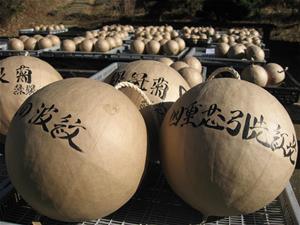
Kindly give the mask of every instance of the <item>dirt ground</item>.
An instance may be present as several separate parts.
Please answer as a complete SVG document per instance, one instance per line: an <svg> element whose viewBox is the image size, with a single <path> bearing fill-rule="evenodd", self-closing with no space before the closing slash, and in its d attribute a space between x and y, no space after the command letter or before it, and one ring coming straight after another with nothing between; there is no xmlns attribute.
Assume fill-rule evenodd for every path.
<svg viewBox="0 0 300 225"><path fill-rule="evenodd" d="M123 15L120 5L120 0L103 0L99 1L95 0L67 0L63 1L57 0L46 0L42 1L36 0L24 0L22 4L22 9L12 16L4 23L0 21L0 36L18 36L18 29L34 27L34 25L45 24L54 24L63 23L69 26L84 27L82 28L91 29L97 27L102 23L109 19L117 19ZM300 12L299 12L292 8L286 8L279 5L274 5L270 6L267 6L261 9L260 13L250 20L260 23L268 23L276 25L276 27L271 34L271 40L277 40L291 42L300 42ZM0 7L0 14L2 9ZM134 13L137 15L138 11Z"/></svg>

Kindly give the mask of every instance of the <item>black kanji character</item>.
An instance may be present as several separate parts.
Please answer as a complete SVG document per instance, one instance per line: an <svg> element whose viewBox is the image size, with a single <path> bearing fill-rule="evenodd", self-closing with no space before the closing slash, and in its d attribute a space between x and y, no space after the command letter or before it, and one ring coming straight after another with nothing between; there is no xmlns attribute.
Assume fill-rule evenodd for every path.
<svg viewBox="0 0 300 225"><path fill-rule="evenodd" d="M278 149L282 149L284 146L285 141L285 137L289 136L285 133L281 133L281 127L279 124L276 129L277 130L272 131L271 133L273 134L272 141L270 143L270 147L272 151L274 151Z"/></svg>
<svg viewBox="0 0 300 225"><path fill-rule="evenodd" d="M235 110L230 112L231 114L235 114L237 115L233 115L229 121L228 120L227 125L230 125L235 123L235 127L233 128L227 127L226 129L228 133L232 136L237 136L240 131L241 127L241 123L236 119L241 118L242 118L244 114L243 113L243 112L239 110Z"/></svg>
<svg viewBox="0 0 300 225"><path fill-rule="evenodd" d="M199 109L197 105L197 101L195 101L187 107L185 109L185 117L183 119L184 122L180 125L183 126L189 124L193 126L193 127L197 127L197 124L193 120L195 115L198 113ZM199 105L200 107L203 105Z"/></svg>
<svg viewBox="0 0 300 225"><path fill-rule="evenodd" d="M180 108L176 110L177 109L173 110L173 111L170 118L169 123L170 126L177 126L182 117L183 114L185 109L184 107L180 107Z"/></svg>
<svg viewBox="0 0 300 225"><path fill-rule="evenodd" d="M78 146L73 142L73 138L75 138L79 133L81 128L86 130L87 129L83 126L79 124L81 124L81 120L79 119L78 118L74 125L70 124L71 114L70 114L66 116L61 118L61 120L59 124L54 124L54 128L50 132L52 137L54 138L67 139L70 146L73 148L77 151L82 152L82 151L79 146Z"/></svg>
<svg viewBox="0 0 300 225"><path fill-rule="evenodd" d="M24 87L23 88L22 84L16 84L16 87L15 85L13 94L16 95L20 95L25 94Z"/></svg>
<svg viewBox="0 0 300 225"><path fill-rule="evenodd" d="M35 93L36 89L35 90L35 85L33 84L28 84L30 85L26 85L25 94L28 95L33 95L31 94Z"/></svg>
<svg viewBox="0 0 300 225"><path fill-rule="evenodd" d="M16 69L17 78L17 82L22 82L31 83L31 78L32 72L29 67L27 67L23 65L21 65L20 68Z"/></svg>
<svg viewBox="0 0 300 225"><path fill-rule="evenodd" d="M147 79L148 75L145 73L136 73L136 72L132 74L132 80L131 78L130 82L138 86L141 90L146 91L148 90L144 87L145 83L147 83L150 81L148 80Z"/></svg>
<svg viewBox="0 0 300 225"><path fill-rule="evenodd" d="M2 67L0 69L0 82L3 83L9 83L9 81L4 79L5 74L6 75L4 71L4 69L6 68Z"/></svg>
<svg viewBox="0 0 300 225"><path fill-rule="evenodd" d="M202 114L205 114L206 118L201 119L203 120L197 125L199 126L203 125L209 128L211 128L219 130L223 130L224 128L224 126L220 124L219 123L217 120L221 120L221 123L224 123L225 121L225 117L220 113L222 112L221 109L218 108L217 104L211 104L208 110L202 112Z"/></svg>
<svg viewBox="0 0 300 225"><path fill-rule="evenodd" d="M168 81L167 81L162 77L161 77L157 79L152 80L154 81L154 82L151 88L152 91L150 93L153 95L157 96L162 99L165 99L167 92L169 88L168 85Z"/></svg>
<svg viewBox="0 0 300 225"><path fill-rule="evenodd" d="M253 124L252 126L250 125L251 121L251 116L248 112L247 114L243 131L242 136L243 139L248 140L255 138L259 143L268 148L271 148L271 144L270 135L271 133L268 128L263 116L261 115L259 119L258 118L254 116L253 120Z"/></svg>
<svg viewBox="0 0 300 225"><path fill-rule="evenodd" d="M49 107L46 107L44 103L42 103L41 107L37 109L37 111L36 115L31 118L28 122L28 123L36 125L41 125L44 131L49 132L47 125L47 124L52 118L52 113L57 113L59 109L55 108L54 104Z"/></svg>
<svg viewBox="0 0 300 225"><path fill-rule="evenodd" d="M126 72L127 71L117 71L112 75L111 84L114 85L115 85L121 81L125 80L124 79L124 76Z"/></svg>
<svg viewBox="0 0 300 225"><path fill-rule="evenodd" d="M292 142L288 143L290 144L286 146L286 149L283 149L284 158L285 157L289 157L290 162L294 165L295 163L295 159L292 159L292 155L296 152L296 149L297 145L295 135L293 135L293 139Z"/></svg>

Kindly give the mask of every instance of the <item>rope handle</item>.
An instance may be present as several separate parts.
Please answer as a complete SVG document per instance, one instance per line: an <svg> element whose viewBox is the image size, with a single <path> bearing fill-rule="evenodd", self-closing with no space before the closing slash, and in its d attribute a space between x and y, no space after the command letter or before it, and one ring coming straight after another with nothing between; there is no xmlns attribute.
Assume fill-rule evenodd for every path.
<svg viewBox="0 0 300 225"><path fill-rule="evenodd" d="M241 80L240 75L234 68L230 67L223 67L219 68L212 72L210 76L207 79L207 81L211 80L216 78L216 76L224 72L229 72L232 76L233 78L238 79L240 80L240 78Z"/></svg>
<svg viewBox="0 0 300 225"><path fill-rule="evenodd" d="M141 108L144 108L146 106L152 105L152 103L145 93L146 92L144 92L136 85L130 82L124 81L121 82L114 86L117 90L119 90L123 88L131 88L135 90L143 99L143 104Z"/></svg>

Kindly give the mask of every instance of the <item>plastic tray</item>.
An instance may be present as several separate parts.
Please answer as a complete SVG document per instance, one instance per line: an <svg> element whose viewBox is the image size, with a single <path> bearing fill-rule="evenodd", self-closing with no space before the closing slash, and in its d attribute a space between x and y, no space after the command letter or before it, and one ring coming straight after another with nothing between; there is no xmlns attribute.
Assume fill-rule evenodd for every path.
<svg viewBox="0 0 300 225"><path fill-rule="evenodd" d="M159 58L166 57L170 58L174 60L178 60L183 58L184 57L185 57L189 50L189 48L186 48L179 53L180 54L173 56L167 55L163 55L145 54L138 54L130 52L129 47L130 46L126 45L124 51L120 54L115 55L112 57L116 60L114 61L124 61L143 60L158 60Z"/></svg>
<svg viewBox="0 0 300 225"><path fill-rule="evenodd" d="M95 224L126 225L148 224L165 225L200 224L203 220L203 215L186 204L170 189L163 175L159 164L150 164L146 175L142 183L137 192L130 201L114 213L104 218L92 221L88 221L80 223L67 223L68 224L97 225ZM275 200L267 206L254 213L246 215L234 216L222 218L218 217L209 217L204 224L211 225L223 224L232 225L281 225L288 224L300 225L299 214L300 208L289 183L283 193ZM7 195L1 200L0 215L1 224L9 223L14 224L32 224L32 222L39 222L44 225L62 225L66 223L52 220L39 214L26 204L14 190L9 190Z"/></svg>
<svg viewBox="0 0 300 225"><path fill-rule="evenodd" d="M93 75L98 72L98 70L88 69L89 70L79 69L57 69L57 71L61 74L63 78L68 78L79 77L83 77L88 78L92 76Z"/></svg>
<svg viewBox="0 0 300 225"><path fill-rule="evenodd" d="M128 63L120 62L117 62L113 63L101 70L89 78L92 79L98 80L102 81L111 74L118 69L123 65L125 65ZM202 70L202 74L203 80L206 80L206 67L203 67Z"/></svg>
<svg viewBox="0 0 300 225"><path fill-rule="evenodd" d="M27 55L32 56L39 57L42 52L53 51L60 48L58 47L60 46L53 46L55 47L48 48L37 50L25 50L21 51L11 50L0 50L0 57L18 56L20 55L23 56Z"/></svg>
<svg viewBox="0 0 300 225"><path fill-rule="evenodd" d="M292 75L287 70L285 81L279 86L269 86L264 88L273 95L284 105L289 105L294 103L298 101L300 93L300 85ZM204 48L192 48L187 55L195 56L200 60L203 65L207 66L211 70L213 67L213 70L219 67L227 66L228 67L232 67L241 71L243 69L247 66L254 63L248 60L228 59L224 58L216 58L212 55L209 57L202 57L201 54L203 55L203 52L208 51ZM264 64L267 62L253 62L256 64Z"/></svg>
<svg viewBox="0 0 300 225"><path fill-rule="evenodd" d="M270 49L266 48L265 47L264 43L261 47L264 51L265 55L265 59L269 59L270 57ZM207 46L208 49L212 49L213 47L213 50L218 43L214 42Z"/></svg>
<svg viewBox="0 0 300 225"><path fill-rule="evenodd" d="M104 53L98 52L82 52L78 51L74 52L58 51L60 50L54 51L45 51L40 54L43 57L50 57L69 58L86 58L93 59L106 58L110 58L119 53L123 52L124 50L124 46L120 46L122 47L115 48L109 51Z"/></svg>
<svg viewBox="0 0 300 225"><path fill-rule="evenodd" d="M28 29L20 29L19 31L19 35L32 35L39 34L43 35L54 34L59 34L63 33L68 32L68 29L67 28L62 30L45 31L36 31L32 28Z"/></svg>
<svg viewBox="0 0 300 225"><path fill-rule="evenodd" d="M1 42L0 40L0 50L7 50L8 47L7 42Z"/></svg>
<svg viewBox="0 0 300 225"><path fill-rule="evenodd" d="M210 66L217 66L221 67L226 66L233 66L234 68L241 69L245 68L248 64L249 65L253 63L258 64L264 64L267 62L265 61L261 62L257 61L253 61L255 62L245 59L239 59L221 58L215 57L215 56L212 50L211 54L206 53L209 51L209 48L191 48L189 52L186 54L189 56L194 56L198 58L204 64Z"/></svg>
<svg viewBox="0 0 300 225"><path fill-rule="evenodd" d="M211 45L212 44L212 40L213 39L209 38L206 40L201 40L193 41L192 38L186 39L188 38L183 38L186 44L186 46L191 47L207 47Z"/></svg>

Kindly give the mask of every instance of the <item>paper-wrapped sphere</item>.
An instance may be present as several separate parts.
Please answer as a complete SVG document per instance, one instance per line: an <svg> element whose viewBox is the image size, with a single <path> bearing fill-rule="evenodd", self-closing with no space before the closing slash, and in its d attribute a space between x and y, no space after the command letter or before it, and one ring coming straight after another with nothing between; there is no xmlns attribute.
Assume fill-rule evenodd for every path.
<svg viewBox="0 0 300 225"><path fill-rule="evenodd" d="M10 122L13 117L15 113L24 101L28 97L39 89L51 83L62 79L61 75L49 64L37 58L28 56L13 56L0 61L0 134L6 135Z"/></svg>
<svg viewBox="0 0 300 225"><path fill-rule="evenodd" d="M5 154L8 173L12 183L16 189L33 208L42 214L54 219L64 221L78 221L96 219L107 215L115 211L128 201L137 190L143 174L145 165L147 145L146 127L143 118L135 106L124 94L107 84L93 80L81 78L72 78L53 83L42 89L27 99L15 115L7 136Z"/></svg>
<svg viewBox="0 0 300 225"><path fill-rule="evenodd" d="M173 104L164 119L161 130L162 163L167 180L175 192L184 200L193 207L206 215L227 216L251 213L265 206L277 197L284 189L294 170L297 154L297 140L291 119L282 105L273 96L263 89L249 82L227 78L210 80L191 89Z"/></svg>

